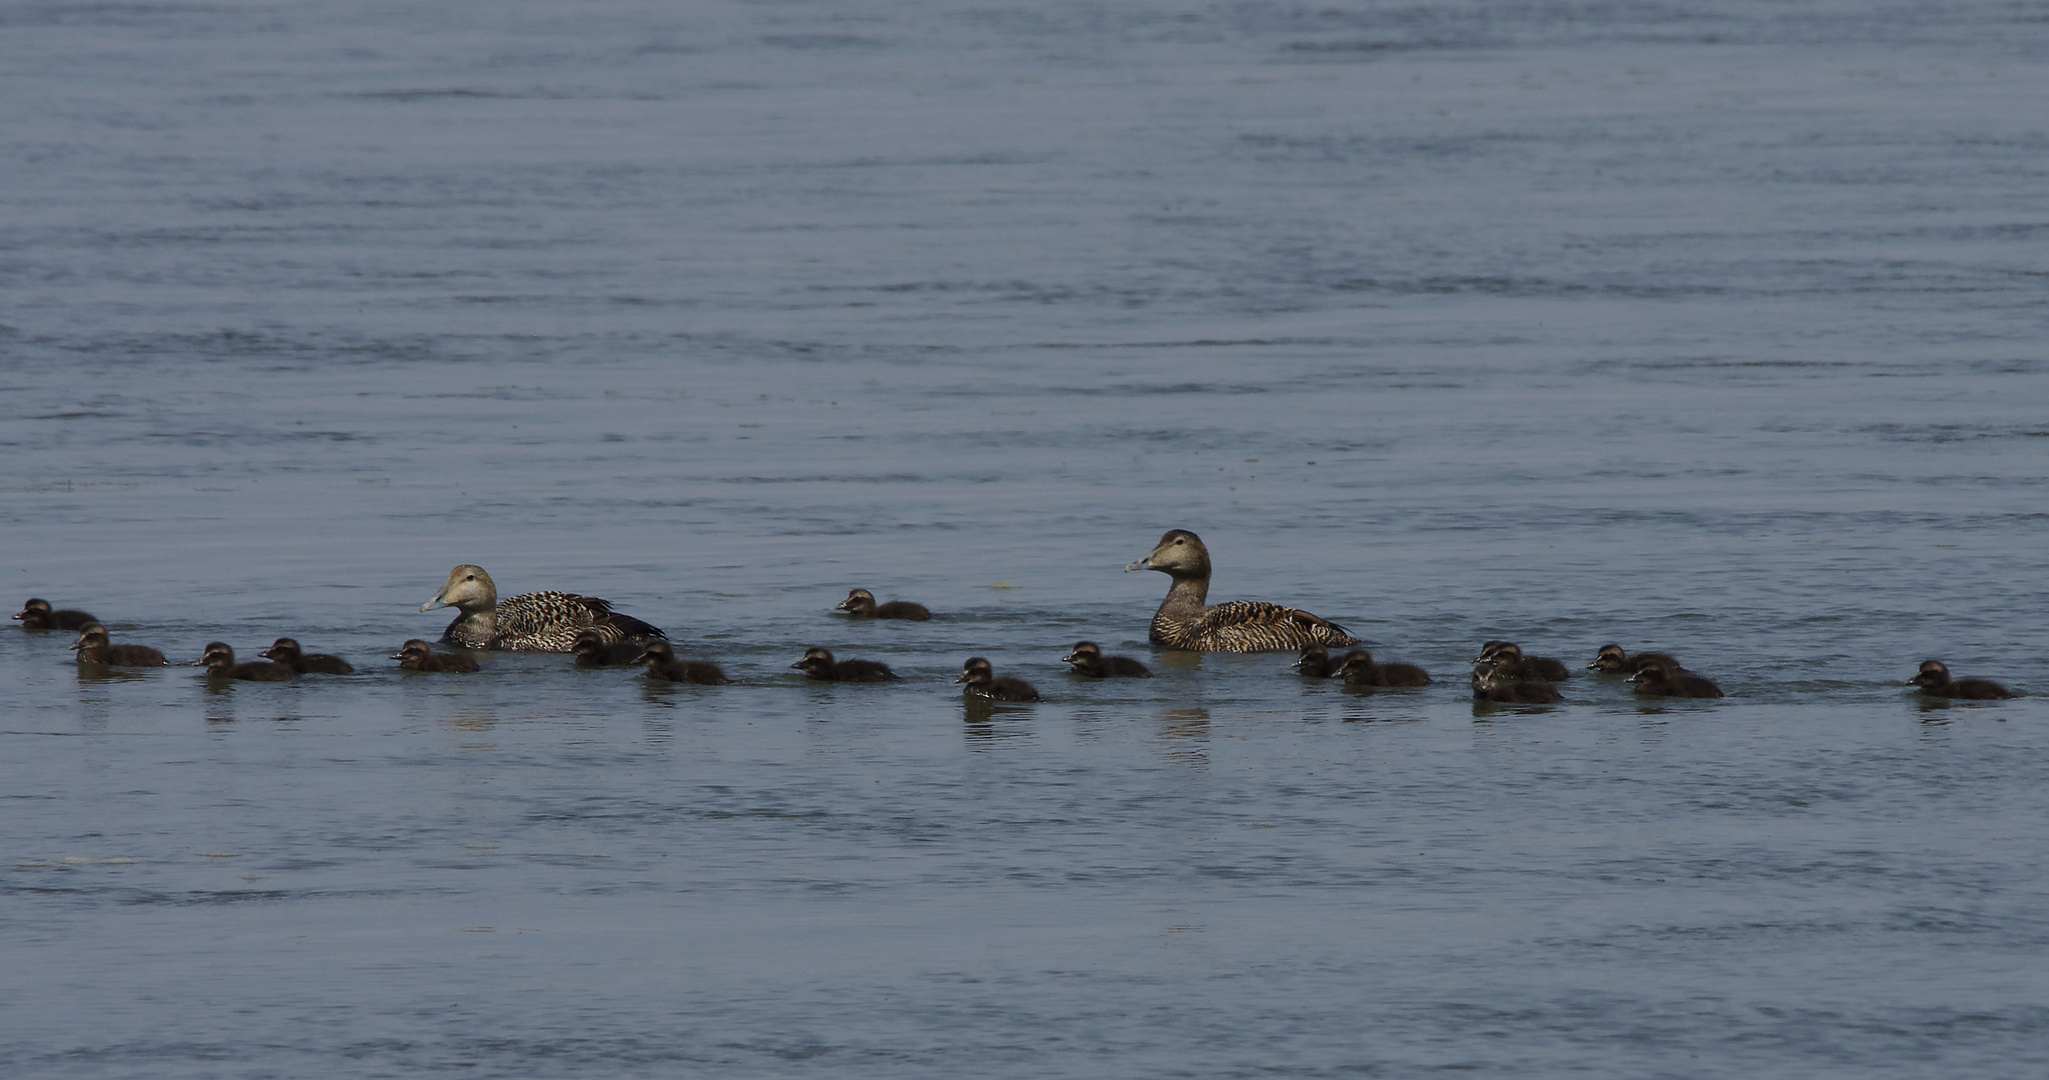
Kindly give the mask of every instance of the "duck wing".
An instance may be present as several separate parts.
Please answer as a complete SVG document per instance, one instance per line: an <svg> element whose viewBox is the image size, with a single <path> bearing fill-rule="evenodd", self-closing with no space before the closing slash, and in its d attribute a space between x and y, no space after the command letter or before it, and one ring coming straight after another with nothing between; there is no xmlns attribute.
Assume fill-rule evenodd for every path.
<svg viewBox="0 0 2049 1080"><path fill-rule="evenodd" d="M1302 648L1307 645L1348 646L1358 643L1342 626L1305 611L1267 602L1238 600L1212 605L1205 609L1199 621L1200 634L1208 649L1219 651L1255 652Z"/></svg>
<svg viewBox="0 0 2049 1080"><path fill-rule="evenodd" d="M571 650L580 632L595 628L607 645L637 637L665 637L662 631L640 620L613 612L608 601L599 598L554 591L519 594L497 603L491 648L518 650L564 652Z"/></svg>

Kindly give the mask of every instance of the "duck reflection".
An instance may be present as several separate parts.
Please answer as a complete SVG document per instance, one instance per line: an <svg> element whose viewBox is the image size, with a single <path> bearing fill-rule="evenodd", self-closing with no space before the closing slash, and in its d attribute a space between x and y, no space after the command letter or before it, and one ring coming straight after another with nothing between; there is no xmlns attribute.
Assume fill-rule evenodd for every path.
<svg viewBox="0 0 2049 1080"><path fill-rule="evenodd" d="M961 698L963 705L963 737L970 750L988 750L1007 743L1029 741L1034 733L1031 721L1035 713L1030 707L999 702L986 698L965 695Z"/></svg>
<svg viewBox="0 0 2049 1080"><path fill-rule="evenodd" d="M1154 739L1161 749L1163 759L1172 764L1205 769L1209 763L1208 750L1210 735L1210 711L1206 708L1195 707L1171 709L1162 714Z"/></svg>

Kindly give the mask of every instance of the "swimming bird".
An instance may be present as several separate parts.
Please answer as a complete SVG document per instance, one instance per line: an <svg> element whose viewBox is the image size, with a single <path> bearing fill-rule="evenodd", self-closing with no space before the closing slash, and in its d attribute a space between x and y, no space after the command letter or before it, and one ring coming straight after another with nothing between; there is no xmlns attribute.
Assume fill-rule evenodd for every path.
<svg viewBox="0 0 2049 1080"><path fill-rule="evenodd" d="M492 578L480 567L467 564L455 567L437 594L420 608L421 612L452 605L462 613L445 630L442 641L474 648L561 652L568 652L583 629L596 629L607 643L665 637L662 630L640 620L613 612L607 600L577 594L549 591L520 594L499 601Z"/></svg>
<svg viewBox="0 0 2049 1080"><path fill-rule="evenodd" d="M654 680L705 685L725 685L730 681L719 666L708 662L680 660L675 657L671 643L660 639L647 643L640 658L646 665L645 677Z"/></svg>
<svg viewBox="0 0 2049 1080"><path fill-rule="evenodd" d="M804 671L810 678L821 681L872 683L898 680L898 676L884 663L861 659L836 661L830 651L821 647L808 648L801 661L791 665L792 669Z"/></svg>
<svg viewBox="0 0 2049 1080"><path fill-rule="evenodd" d="M1538 679L1514 678L1491 662L1483 662L1475 667L1471 680L1473 695L1476 700L1506 703L1537 704L1555 703L1561 700L1560 694L1550 682Z"/></svg>
<svg viewBox="0 0 2049 1080"><path fill-rule="evenodd" d="M292 668L278 663L263 661L236 662L232 648L223 642L211 642L205 648L202 656L195 666L204 666L210 678L227 678L248 681L278 682L294 680L298 675Z"/></svg>
<svg viewBox="0 0 2049 1080"><path fill-rule="evenodd" d="M922 621L931 619L931 612L922 605L913 602L897 600L878 605L874 596L868 589L856 588L834 609L845 611L854 618Z"/></svg>
<svg viewBox="0 0 2049 1080"><path fill-rule="evenodd" d="M638 663L646 648L642 643L630 641L607 642L596 628L587 628L579 633L571 650L576 656L574 667L586 668L633 666Z"/></svg>
<svg viewBox="0 0 2049 1080"><path fill-rule="evenodd" d="M1674 669L1681 669L1682 665L1671 655L1656 652L1629 654L1618 644L1611 643L1601 647L1593 661L1587 666L1587 670L1597 670L1607 674L1622 673L1633 674L1645 664L1655 661L1660 662Z"/></svg>
<svg viewBox="0 0 2049 1080"><path fill-rule="evenodd" d="M281 636L262 656L291 668L296 674L351 674L355 670L347 661L337 656L328 654L303 654L297 640Z"/></svg>
<svg viewBox="0 0 2049 1080"><path fill-rule="evenodd" d="M1042 700L1036 688L1026 681L1006 676L995 676L989 661L981 657L972 657L964 662L961 674L955 679L955 683L966 683L964 695L997 701L1018 702L1034 702Z"/></svg>
<svg viewBox="0 0 2049 1080"><path fill-rule="evenodd" d="M1289 666L1296 668L1302 676L1310 678L1326 678L1336 675L1342 666L1344 657L1333 658L1326 647L1321 645L1310 645L1302 648L1298 660Z"/></svg>
<svg viewBox="0 0 2049 1080"><path fill-rule="evenodd" d="M1719 698L1725 695L1712 680L1663 661L1651 661L1642 665L1633 678L1636 693L1641 696L1705 698Z"/></svg>
<svg viewBox="0 0 2049 1080"><path fill-rule="evenodd" d="M1570 677L1570 670L1565 664L1555 659L1540 657L1526 657L1516 643L1508 641L1491 641L1483 645L1480 654L1473 658L1473 663L1492 661L1502 670L1502 674L1512 679L1537 679L1549 682L1562 681Z"/></svg>
<svg viewBox="0 0 2049 1080"><path fill-rule="evenodd" d="M80 628L78 638L69 648L77 652L77 663L113 666L166 666L168 662L162 652L151 647L125 644L112 645L106 628L96 621L89 621Z"/></svg>
<svg viewBox="0 0 2049 1080"><path fill-rule="evenodd" d="M40 598L30 598L25 603L21 612L9 618L15 621L21 621L24 629L43 630L81 630L86 624L98 622L90 613L67 609L53 609L48 601Z"/></svg>
<svg viewBox="0 0 2049 1080"><path fill-rule="evenodd" d="M1306 645L1349 646L1359 642L1342 627L1305 611L1259 601L1231 601L1214 605L1205 604L1212 567L1203 542L1192 532L1176 528L1165 533L1152 551L1144 558L1125 566L1126 572L1145 568L1169 574L1173 584L1152 620L1148 640L1169 648L1193 651L1259 652L1301 648Z"/></svg>
<svg viewBox="0 0 2049 1080"><path fill-rule="evenodd" d="M403 644L400 651L388 657L400 661L398 666L403 670L426 672L468 673L480 670L477 661L470 657L458 654L433 652L429 643L421 639L410 639Z"/></svg>
<svg viewBox="0 0 2049 1080"><path fill-rule="evenodd" d="M1416 665L1405 663L1375 663L1369 652L1362 649L1354 649L1347 653L1337 669L1347 686L1396 687L1416 687L1430 684L1432 680L1425 671Z"/></svg>
<svg viewBox="0 0 2049 1080"><path fill-rule="evenodd" d="M1081 641L1076 643L1071 652L1061 659L1071 665L1073 673L1093 678L1115 677L1150 678L1152 673L1142 662L1123 656L1104 656L1096 643L1089 641Z"/></svg>
<svg viewBox="0 0 2049 1080"><path fill-rule="evenodd" d="M2016 696L2001 684L1981 678L1953 679L1945 663L1933 660L1923 661L1917 674L1909 683L1921 688L1923 694L1948 698L1980 700L2006 699Z"/></svg>

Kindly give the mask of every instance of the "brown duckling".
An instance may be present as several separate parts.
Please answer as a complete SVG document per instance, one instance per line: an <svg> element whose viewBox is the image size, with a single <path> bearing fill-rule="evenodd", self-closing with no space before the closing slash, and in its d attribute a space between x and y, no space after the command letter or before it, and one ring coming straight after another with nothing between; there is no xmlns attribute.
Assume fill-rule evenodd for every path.
<svg viewBox="0 0 2049 1080"><path fill-rule="evenodd" d="M347 661L337 656L328 654L303 654L297 640L281 636L262 656L291 668L296 674L352 674L355 670Z"/></svg>
<svg viewBox="0 0 2049 1080"><path fill-rule="evenodd" d="M1362 649L1353 649L1346 654L1339 666L1338 671L1347 686L1390 687L1416 687L1429 685L1432 681L1426 672L1416 665L1405 663L1375 663L1369 652Z"/></svg>
<svg viewBox="0 0 2049 1080"><path fill-rule="evenodd" d="M1712 680L1661 661L1651 661L1642 665L1633 678L1636 693L1641 696L1666 697L1719 698L1725 695Z"/></svg>
<svg viewBox="0 0 2049 1080"><path fill-rule="evenodd" d="M1034 702L1042 700L1037 690L1029 682L1011 677L994 675L990 662L981 657L972 657L964 662L962 672L953 682L967 684L964 693L969 696L997 701L1018 702Z"/></svg>
<svg viewBox="0 0 2049 1080"><path fill-rule="evenodd" d="M1359 644L1343 627L1308 612L1260 601L1233 601L1212 605L1205 603L1212 570L1208 552L1198 536L1184 529L1168 530L1147 556L1124 567L1126 572L1147 568L1170 575L1170 590L1152 619L1149 641L1176 650L1254 652L1299 649L1307 645L1348 646Z"/></svg>
<svg viewBox="0 0 2049 1080"><path fill-rule="evenodd" d="M1560 702L1561 697L1556 687L1546 680L1514 677L1490 661L1481 663L1475 667L1471 680L1474 699L1504 703L1545 704Z"/></svg>
<svg viewBox="0 0 2049 1080"><path fill-rule="evenodd" d="M420 610L454 605L461 613L447 628L441 640L472 648L559 652L569 652L583 629L596 629L607 642L664 637L662 630L640 620L612 611L608 600L553 590L522 594L499 600L491 577L481 567L467 564L454 567L441 589Z"/></svg>
<svg viewBox="0 0 2049 1080"><path fill-rule="evenodd" d="M680 660L676 658L671 644L665 640L655 640L646 645L639 659L646 664L645 677L653 680L704 685L726 685L731 681L717 665L709 662Z"/></svg>
<svg viewBox="0 0 2049 1080"><path fill-rule="evenodd" d="M819 647L808 648L801 661L791 665L792 669L804 671L810 678L821 681L872 683L898 680L898 676L884 663L860 659L836 661L829 650Z"/></svg>
<svg viewBox="0 0 2049 1080"><path fill-rule="evenodd" d="M1979 700L2007 699L2016 696L2001 684L1981 678L1953 679L1945 663L1933 660L1923 661L1917 674L1909 683L1920 687L1923 694L1948 698Z"/></svg>
<svg viewBox="0 0 2049 1080"><path fill-rule="evenodd" d="M571 650L575 656L574 667L591 668L633 666L639 662L646 649L645 644L635 641L607 641L597 629L589 628L579 634Z"/></svg>
<svg viewBox="0 0 2049 1080"><path fill-rule="evenodd" d="M1073 673L1092 678L1116 677L1151 678L1151 672L1142 662L1127 657L1103 655L1098 645L1090 641L1080 641L1075 644L1071 652L1061 659L1071 665Z"/></svg>
<svg viewBox="0 0 2049 1080"><path fill-rule="evenodd" d="M1337 674L1342 666L1343 658L1332 658L1324 645L1310 645L1302 648L1298 660L1291 665L1304 677L1313 678L1328 678Z"/></svg>
<svg viewBox="0 0 2049 1080"><path fill-rule="evenodd" d="M1570 671L1564 663L1551 658L1525 656L1517 644L1510 641L1491 641L1483 645L1481 652L1473 659L1474 663L1493 662L1504 676L1513 679L1536 679L1548 682L1562 681L1570 677Z"/></svg>
<svg viewBox="0 0 2049 1080"><path fill-rule="evenodd" d="M1597 671L1607 675L1634 675L1646 664L1656 662L1680 672L1686 668L1668 653L1652 652L1629 653L1622 651L1622 646L1611 644L1601 646L1601 650L1594 654L1594 662L1587 665L1587 671Z"/></svg>
<svg viewBox="0 0 2049 1080"><path fill-rule="evenodd" d="M162 652L151 647L125 644L112 645L106 627L95 621L88 621L79 630L79 637L69 648L77 652L77 663L113 666L166 666L168 662Z"/></svg>
<svg viewBox="0 0 2049 1080"><path fill-rule="evenodd" d="M925 621L931 618L931 612L922 605L913 602L897 600L879 604L869 590L857 588L850 591L846 599L836 606L834 610L846 611L851 617L859 619L886 619L916 621Z"/></svg>
<svg viewBox="0 0 2049 1080"><path fill-rule="evenodd" d="M294 680L298 673L284 664L265 661L236 662L232 648L223 642L212 642L205 646L202 657L194 665L205 667L209 678L225 678L249 681L278 682Z"/></svg>
<svg viewBox="0 0 2049 1080"><path fill-rule="evenodd" d="M24 629L41 630L61 630L74 631L83 629L87 624L98 622L90 613L67 609L53 609L49 601L39 598L30 598L25 602L23 610L9 619L22 622Z"/></svg>
<svg viewBox="0 0 2049 1080"><path fill-rule="evenodd" d="M404 643L400 651L391 655L390 659L397 659L402 670L426 672L470 673L478 670L479 666L476 660L465 655L433 652L429 643L421 639L410 639Z"/></svg>

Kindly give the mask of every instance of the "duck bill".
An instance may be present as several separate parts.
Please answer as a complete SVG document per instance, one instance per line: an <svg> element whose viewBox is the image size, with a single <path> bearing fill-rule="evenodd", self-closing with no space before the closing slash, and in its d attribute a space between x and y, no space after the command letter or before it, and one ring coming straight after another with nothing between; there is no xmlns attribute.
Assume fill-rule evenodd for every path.
<svg viewBox="0 0 2049 1080"><path fill-rule="evenodd" d="M449 605L443 600L441 593L437 592L435 596L427 602L421 605L418 610L424 612Z"/></svg>
<svg viewBox="0 0 2049 1080"><path fill-rule="evenodd" d="M1128 564L1123 568L1123 572L1131 572L1139 570L1152 569L1150 565L1151 553L1146 556Z"/></svg>
<svg viewBox="0 0 2049 1080"><path fill-rule="evenodd" d="M964 671L952 682L958 684L968 682L970 678L970 675Z"/></svg>
<svg viewBox="0 0 2049 1080"><path fill-rule="evenodd" d="M789 666L790 669L795 670L805 670L805 665L802 661Z"/></svg>

